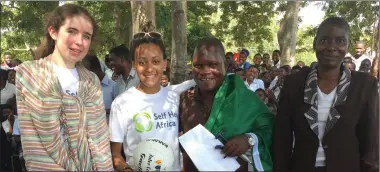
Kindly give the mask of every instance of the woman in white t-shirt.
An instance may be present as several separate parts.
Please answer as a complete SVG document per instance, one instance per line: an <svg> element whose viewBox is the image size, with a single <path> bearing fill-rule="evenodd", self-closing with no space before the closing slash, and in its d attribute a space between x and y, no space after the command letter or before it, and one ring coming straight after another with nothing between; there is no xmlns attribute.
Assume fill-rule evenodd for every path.
<svg viewBox="0 0 380 172"><path fill-rule="evenodd" d="M174 91L172 91L166 87L161 87L161 78L167 65L165 50L160 33L151 32L149 33L138 33L134 35L134 39L131 48L131 57L138 76L140 80L140 84L127 90L116 98L113 103L111 109L110 121L111 139L111 147L114 166L118 171L122 171L137 170L132 157L137 146L140 142L149 138L156 138L169 144L173 150L175 159L172 171L180 171L178 134L178 117L179 95ZM123 158L121 153L122 144L126 159Z"/></svg>

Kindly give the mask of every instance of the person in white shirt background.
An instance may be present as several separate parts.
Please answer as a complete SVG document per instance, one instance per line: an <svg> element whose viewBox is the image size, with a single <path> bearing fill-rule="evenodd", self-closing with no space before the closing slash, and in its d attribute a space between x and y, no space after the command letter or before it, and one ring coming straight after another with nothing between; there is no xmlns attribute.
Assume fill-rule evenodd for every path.
<svg viewBox="0 0 380 172"><path fill-rule="evenodd" d="M354 62L356 67L356 71L359 71L359 69L363 60L368 59L371 61L370 57L369 57L365 54L366 50L366 49L365 45L366 46L364 41L358 41L356 44L355 49L356 53L355 55L350 58L352 58L352 62Z"/></svg>
<svg viewBox="0 0 380 172"><path fill-rule="evenodd" d="M280 63L281 51L279 50L274 50L272 54L272 66L275 66L278 70L280 67Z"/></svg>
<svg viewBox="0 0 380 172"><path fill-rule="evenodd" d="M130 88L135 86L139 84L139 79L134 68L132 66L132 59L128 48L123 44L122 44L111 49L109 53L110 61L110 65L113 70L115 75L118 75L117 83L117 87L118 87L115 93L114 97L116 97Z"/></svg>
<svg viewBox="0 0 380 172"><path fill-rule="evenodd" d="M9 82L9 75L13 75L11 74L10 74L4 70L1 69L0 72L0 90L1 88L0 96L1 96L0 100L0 104L6 104L7 101L12 98L15 97L16 91L15 85ZM14 79L13 80L14 82Z"/></svg>
<svg viewBox="0 0 380 172"><path fill-rule="evenodd" d="M265 90L264 83L261 79L257 79L258 77L259 72L257 68L252 65L252 66L248 67L250 68L246 71L246 79L245 83L248 88L254 92L258 89L260 88Z"/></svg>
<svg viewBox="0 0 380 172"><path fill-rule="evenodd" d="M100 61L95 54L87 54L82 61L82 64L90 71L94 73L98 76L99 80L101 83L103 99L104 104L106 112L107 120L108 122L112 102L116 98L114 97L114 93L116 90L116 82L112 81L111 79L107 77L101 68L101 64Z"/></svg>
<svg viewBox="0 0 380 172"><path fill-rule="evenodd" d="M160 34L153 32L148 33L138 33L134 35L134 39L131 46L131 54L133 61L133 65L136 70L140 83L136 86L129 89L117 97L112 104L110 119L111 141L111 148L114 166L116 170L127 171L136 170L136 162L133 162L133 154L137 146L140 142L149 138L155 138L166 142L173 150L175 157L172 171L180 171L180 155L178 139L179 132L178 128L179 124L178 118L179 102L179 94L170 90L166 87L161 87L161 81L163 73L167 65L165 48ZM126 159L123 158L121 152L123 146Z"/></svg>

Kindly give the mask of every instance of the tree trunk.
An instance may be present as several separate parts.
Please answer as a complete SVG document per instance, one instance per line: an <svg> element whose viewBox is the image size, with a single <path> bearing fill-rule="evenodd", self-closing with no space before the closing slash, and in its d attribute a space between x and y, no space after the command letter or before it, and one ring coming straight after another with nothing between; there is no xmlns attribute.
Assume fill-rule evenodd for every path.
<svg viewBox="0 0 380 172"><path fill-rule="evenodd" d="M132 19L132 35L136 33L144 31L145 32L154 31L156 27L155 14L155 1L131 1Z"/></svg>
<svg viewBox="0 0 380 172"><path fill-rule="evenodd" d="M187 34L186 29L187 17L186 13L187 5L186 1L171 1L172 13L172 49L170 69L170 80L171 84L178 84L184 81L186 76L187 66L187 61L186 63L187 55Z"/></svg>
<svg viewBox="0 0 380 172"><path fill-rule="evenodd" d="M280 28L277 34L281 53L281 57L280 59L281 65L288 65L293 66L295 63L295 56L296 44L297 40L296 38L298 27L298 15L300 8L300 2L298 1L288 1L287 4L287 9L283 18L280 25Z"/></svg>
<svg viewBox="0 0 380 172"><path fill-rule="evenodd" d="M118 2L113 2L114 4L114 12L115 24L115 28L114 43L117 45L115 46L120 45L123 40L121 40L122 36L121 35L122 31L121 33L121 23L120 25L121 19L121 10L119 4L121 2L116 1Z"/></svg>

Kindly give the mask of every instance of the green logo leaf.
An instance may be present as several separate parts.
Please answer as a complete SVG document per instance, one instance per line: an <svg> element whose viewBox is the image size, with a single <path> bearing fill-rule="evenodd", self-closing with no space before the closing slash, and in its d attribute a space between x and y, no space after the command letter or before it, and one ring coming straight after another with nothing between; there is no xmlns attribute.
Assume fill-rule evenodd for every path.
<svg viewBox="0 0 380 172"><path fill-rule="evenodd" d="M143 113L138 113L133 116L133 121L135 124L135 130L140 133L145 132L149 132L151 131L153 127L153 123L151 119L151 116L146 112L141 112ZM144 120L148 120L149 122L148 121L148 125L146 128L142 123L137 120L137 119L141 118L139 119L143 118Z"/></svg>

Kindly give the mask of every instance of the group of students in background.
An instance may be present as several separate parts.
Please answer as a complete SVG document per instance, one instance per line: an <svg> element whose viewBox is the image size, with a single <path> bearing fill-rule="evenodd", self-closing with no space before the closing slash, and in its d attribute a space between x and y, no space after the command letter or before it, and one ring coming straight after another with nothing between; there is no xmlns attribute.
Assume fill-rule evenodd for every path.
<svg viewBox="0 0 380 172"><path fill-rule="evenodd" d="M45 30L45 39L36 53L37 60L12 63L8 53L1 71L2 136L1 170L11 170L9 145L12 141L19 144L17 159L21 160L23 171L132 171L138 169L132 156L139 142L151 138L156 138L168 144L175 154L172 171L198 171L186 151L181 149L178 137L200 124L214 134L224 130L223 136L228 140L221 151L225 156L236 157L246 154L251 160L237 159L240 165L239 171L305 171L330 172L334 171L357 172L374 172L379 170L378 141L379 133L378 80L377 57L369 65L363 54L361 41L356 47L356 55L347 59L350 31L348 23L340 17L330 17L322 22L315 35L314 46L318 62L313 62L309 67L300 61L296 66L280 65L281 51L275 50L272 54L272 61L269 54L253 56L253 64L248 63L249 51L244 49L236 56L231 52L226 52L221 41L213 37L204 38L199 41L191 57L191 78L181 84L173 85L169 82L170 75L166 50L160 33L146 31L134 34L130 48L121 45L111 49L103 64L94 53L88 51L98 29L95 21L85 8L72 4L65 4L55 9L47 18ZM367 72L377 72L374 77Z"/></svg>

